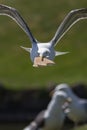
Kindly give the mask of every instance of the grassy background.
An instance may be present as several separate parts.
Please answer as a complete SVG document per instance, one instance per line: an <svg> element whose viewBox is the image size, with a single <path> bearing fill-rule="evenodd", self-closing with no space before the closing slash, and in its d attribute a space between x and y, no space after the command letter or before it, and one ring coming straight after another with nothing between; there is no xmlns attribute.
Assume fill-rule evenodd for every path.
<svg viewBox="0 0 87 130"><path fill-rule="evenodd" d="M26 35L15 22L8 17L4 16L0 16L0 82L4 84L8 87L10 87L14 89L22 88L31 86L35 87L38 86L42 86L46 85L50 82L55 82L59 83L63 82L72 83L79 82L83 82L87 83L86 76L87 78L87 59L87 27L86 29L87 24L87 20L84 20L80 21L71 28L61 40L57 46L55 48L56 50L63 51L69 51L70 53L66 55L57 57L55 59L56 65L51 67L38 68L34 68L32 67L32 63L29 56L27 52L23 51L20 47L21 45L24 46L31 47L31 45L30 41ZM42 42L46 42L50 40L54 35L58 27L62 21L69 11L73 9L86 7L86 0L81 1L77 0L76 1L68 0L67 1L61 0L43 0L45 1L38 0L34 1L30 0L6 0L0 0L0 3L8 5L16 8L20 13L28 24L32 32L36 38L38 40Z"/></svg>
<svg viewBox="0 0 87 130"><path fill-rule="evenodd" d="M79 82L83 82L87 83L87 68L86 70L87 64L87 20L83 20L74 25L61 40L59 44L55 47L56 50L63 51L70 51L70 53L64 56L62 56L55 58L56 65L51 67L39 68L33 68L28 53L27 53L20 48L21 45L29 47L31 47L31 43L26 35L20 28L16 23L9 18L5 16L0 16L0 82L13 89L22 89L26 88L30 86L36 87L37 86L42 86L46 85L50 82L55 82L59 83L63 82L72 83ZM20 13L26 21L30 27L31 30L34 35L39 41L46 42L50 40L54 35L57 29L61 22L70 10L74 9L79 8L87 7L87 3L86 0L78 1L80 0L66 0L68 1L60 0L34 0L36 1L30 0L0 0L0 3L9 5L10 6L15 7ZM86 130L87 128L86 126L79 128L79 130Z"/></svg>

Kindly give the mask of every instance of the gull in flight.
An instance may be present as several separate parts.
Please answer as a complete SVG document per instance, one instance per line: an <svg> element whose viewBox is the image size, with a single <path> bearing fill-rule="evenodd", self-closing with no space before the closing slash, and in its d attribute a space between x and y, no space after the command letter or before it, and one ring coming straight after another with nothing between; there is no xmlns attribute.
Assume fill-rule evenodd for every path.
<svg viewBox="0 0 87 130"><path fill-rule="evenodd" d="M50 41L46 43L42 43L36 40L30 30L30 29L27 24L19 13L16 9L5 5L0 4L0 15L6 15L12 18L23 30L27 35L29 38L32 44L32 48L29 48L21 46L23 49L30 53L30 57L34 67L45 66L51 65L55 64L54 60L55 56L63 55L64 54L69 53L67 52L63 52L55 51L55 49L54 48L59 41L70 28L70 27L78 21L82 19L83 19L87 18L87 10L86 8L78 9L73 10L69 12L58 28L54 36Z"/></svg>
<svg viewBox="0 0 87 130"><path fill-rule="evenodd" d="M71 89L68 84L60 84L56 87L55 91L59 90L60 91L65 92L70 98L71 96L72 101L69 106L69 108L65 110L67 114L68 118L75 122L77 125L81 123L83 124L87 123L87 99L82 99L80 98L76 95L75 95ZM69 111L67 110L70 109Z"/></svg>
<svg viewBox="0 0 87 130"><path fill-rule="evenodd" d="M62 127L64 122L65 116L65 114L62 108L62 107L66 101L68 104L68 106L71 102L70 98L68 97L66 93L62 92L55 92L52 97L52 98L47 107L47 109L39 113L39 114L35 119L35 120L31 122L28 126L23 129L24 130L40 130L38 129L47 130L58 130L56 129L60 130Z"/></svg>

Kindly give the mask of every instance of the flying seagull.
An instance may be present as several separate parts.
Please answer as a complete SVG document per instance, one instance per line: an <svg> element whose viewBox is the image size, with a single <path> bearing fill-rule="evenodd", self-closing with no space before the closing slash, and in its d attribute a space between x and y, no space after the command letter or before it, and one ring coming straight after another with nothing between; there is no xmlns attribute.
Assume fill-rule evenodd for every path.
<svg viewBox="0 0 87 130"><path fill-rule="evenodd" d="M29 38L32 44L32 48L29 48L21 46L23 49L30 53L30 57L33 63L34 68L35 67L51 65L55 64L54 60L55 56L63 55L64 54L69 53L67 52L63 52L55 51L55 49L54 48L59 41L63 36L70 28L70 27L78 21L82 19L86 19L87 17L87 10L86 8L78 9L77 9L70 11L63 21L58 28L54 36L50 41L46 43L42 43L36 40L30 30L30 29L27 24L19 13L16 9L5 5L0 4L0 15L6 15L12 18L23 30L27 35Z"/></svg>
<svg viewBox="0 0 87 130"><path fill-rule="evenodd" d="M87 99L84 99L80 98L76 95L75 95L71 89L68 84L60 84L56 87L55 91L59 90L60 91L65 92L70 98L71 96L72 102L70 104L68 109L66 109L66 112L69 119L70 119L76 123L76 124L80 124L80 123L84 124L87 123ZM69 108L71 110L67 111Z"/></svg>
<svg viewBox="0 0 87 130"><path fill-rule="evenodd" d="M64 122L65 114L66 113L64 113L62 108L64 103L67 102L69 105L71 102L71 101L69 97L68 97L66 93L62 92L55 92L53 95L53 96L47 107L47 109L39 113L39 114L35 119L35 120L31 122L28 126L23 129L24 130L37 130L41 129L44 130L55 130L59 129L60 130L62 127Z"/></svg>

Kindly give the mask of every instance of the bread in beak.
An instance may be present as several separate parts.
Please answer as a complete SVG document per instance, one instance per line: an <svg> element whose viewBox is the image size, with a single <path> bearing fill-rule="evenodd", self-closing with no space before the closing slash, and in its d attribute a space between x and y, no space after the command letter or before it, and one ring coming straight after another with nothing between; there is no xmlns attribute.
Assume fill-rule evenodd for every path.
<svg viewBox="0 0 87 130"><path fill-rule="evenodd" d="M55 63L51 60L48 59L41 56L37 57L35 57L33 67L38 67L43 66L54 65Z"/></svg>

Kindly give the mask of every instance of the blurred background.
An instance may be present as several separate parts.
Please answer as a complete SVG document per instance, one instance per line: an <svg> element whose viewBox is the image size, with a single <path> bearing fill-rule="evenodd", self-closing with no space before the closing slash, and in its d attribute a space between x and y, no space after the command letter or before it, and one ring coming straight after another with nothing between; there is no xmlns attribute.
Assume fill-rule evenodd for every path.
<svg viewBox="0 0 87 130"><path fill-rule="evenodd" d="M21 49L20 46L32 47L30 41L26 35L22 30L11 18L4 16L0 16L0 83L8 92L8 90L13 94L17 92L22 91L22 92L31 89L47 89L49 83L61 83L65 82L70 84L78 82L82 82L86 84L87 82L87 68L86 70L87 64L87 20L82 20L75 24L64 36L60 41L58 45L55 48L56 50L61 51L69 51L70 53L66 55L60 56L55 58L56 65L51 67L37 68L33 68L32 63L30 59L29 54ZM77 8L86 8L87 6L87 1L85 0L80 1L78 0L66 0L68 1L60 0L43 0L45 1L37 0L36 1L30 0L6 0L0 0L0 4L5 4L9 6L11 6L17 9L21 15L25 20L29 26L33 34L36 38L39 41L43 42L47 42L51 40L55 33L58 27L69 11L70 11ZM9 123L5 124L5 126L2 122L0 125L0 129L2 130L6 130L8 126L8 130L13 129L13 125L15 130L20 130L26 125L22 123L13 124L13 123L9 124ZM20 96L16 94L15 98L19 97Z"/></svg>

